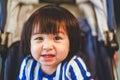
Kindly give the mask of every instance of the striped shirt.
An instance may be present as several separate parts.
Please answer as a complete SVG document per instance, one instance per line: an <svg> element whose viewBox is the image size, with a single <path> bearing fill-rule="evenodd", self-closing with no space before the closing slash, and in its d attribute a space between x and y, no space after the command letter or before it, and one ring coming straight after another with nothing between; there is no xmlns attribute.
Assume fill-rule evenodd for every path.
<svg viewBox="0 0 120 80"><path fill-rule="evenodd" d="M56 70L53 74L49 75L44 73L40 68L40 63L35 61L35 60L28 57L25 58L22 63L19 76L18 79L19 80L90 80L92 77L90 73L87 69L85 64L81 58L77 56L74 56L69 62L61 63L58 65Z"/></svg>

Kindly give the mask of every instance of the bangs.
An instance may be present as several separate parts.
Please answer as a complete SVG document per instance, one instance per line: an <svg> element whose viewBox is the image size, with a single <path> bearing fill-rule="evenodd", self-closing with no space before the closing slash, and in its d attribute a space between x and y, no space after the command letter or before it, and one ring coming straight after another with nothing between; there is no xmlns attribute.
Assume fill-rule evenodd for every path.
<svg viewBox="0 0 120 80"><path fill-rule="evenodd" d="M49 15L47 11L44 11L44 15L42 12L40 15L40 13L34 17L32 28L32 34L38 33L51 34L55 34L59 33L60 29L62 29L66 31L66 26L64 18L57 14L56 16L56 14L52 12L51 14L49 11Z"/></svg>

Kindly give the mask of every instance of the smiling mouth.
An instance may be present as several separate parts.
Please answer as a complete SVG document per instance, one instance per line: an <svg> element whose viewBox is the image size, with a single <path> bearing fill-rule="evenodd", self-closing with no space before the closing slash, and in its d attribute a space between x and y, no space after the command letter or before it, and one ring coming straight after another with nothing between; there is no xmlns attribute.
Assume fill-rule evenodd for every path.
<svg viewBox="0 0 120 80"><path fill-rule="evenodd" d="M41 55L41 57L43 61L48 61L46 62L52 61L55 57L55 55L49 54L44 54L46 55Z"/></svg>
<svg viewBox="0 0 120 80"><path fill-rule="evenodd" d="M51 54L47 54L45 55L41 55L42 57L47 58L55 57L56 56Z"/></svg>

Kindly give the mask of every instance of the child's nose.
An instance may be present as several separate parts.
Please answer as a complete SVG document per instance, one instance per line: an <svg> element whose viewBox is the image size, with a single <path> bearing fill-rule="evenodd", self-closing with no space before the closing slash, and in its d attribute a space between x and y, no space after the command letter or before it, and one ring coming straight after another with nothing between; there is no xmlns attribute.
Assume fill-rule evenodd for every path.
<svg viewBox="0 0 120 80"><path fill-rule="evenodd" d="M53 45L52 41L48 40L44 42L43 45L43 50L52 50L53 49Z"/></svg>

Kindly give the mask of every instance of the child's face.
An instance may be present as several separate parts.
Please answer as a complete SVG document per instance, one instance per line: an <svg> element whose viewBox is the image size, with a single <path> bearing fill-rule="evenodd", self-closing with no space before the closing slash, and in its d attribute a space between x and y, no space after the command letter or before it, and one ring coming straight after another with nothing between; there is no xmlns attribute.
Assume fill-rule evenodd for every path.
<svg viewBox="0 0 120 80"><path fill-rule="evenodd" d="M62 28L58 34L44 34L36 33L34 30L35 35L34 33L31 37L31 53L34 59L38 61L39 63L40 61L41 66L46 67L46 66L49 67L47 66L57 67L58 64L66 58L69 52L70 44L68 36L66 32L65 32Z"/></svg>

